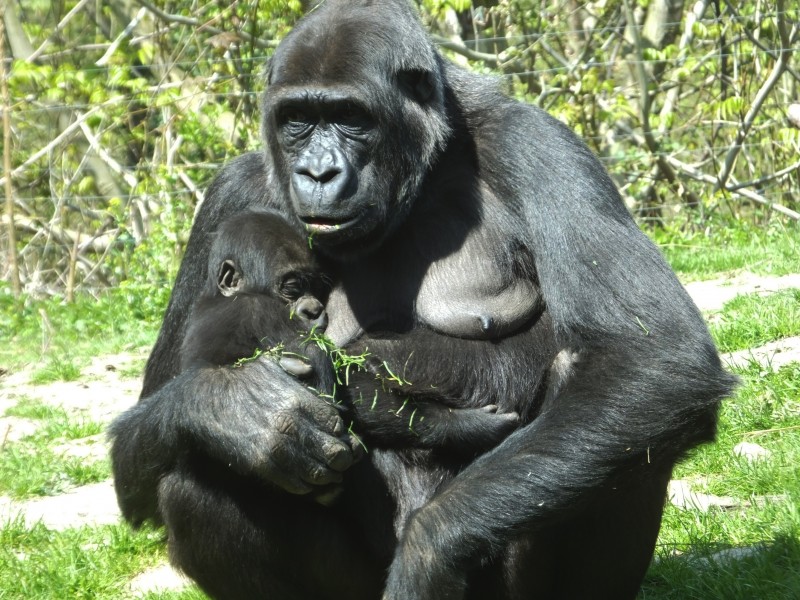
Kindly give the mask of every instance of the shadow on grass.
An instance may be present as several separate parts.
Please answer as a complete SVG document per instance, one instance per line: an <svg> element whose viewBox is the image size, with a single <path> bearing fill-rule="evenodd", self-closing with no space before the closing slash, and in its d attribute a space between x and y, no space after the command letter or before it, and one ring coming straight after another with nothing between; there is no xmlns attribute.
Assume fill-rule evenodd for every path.
<svg viewBox="0 0 800 600"><path fill-rule="evenodd" d="M721 549L717 547L695 548L689 553L677 556L662 556L656 559L648 572L638 600L787 600L800 598L800 539L788 536L783 536L770 543L735 548Z"/></svg>

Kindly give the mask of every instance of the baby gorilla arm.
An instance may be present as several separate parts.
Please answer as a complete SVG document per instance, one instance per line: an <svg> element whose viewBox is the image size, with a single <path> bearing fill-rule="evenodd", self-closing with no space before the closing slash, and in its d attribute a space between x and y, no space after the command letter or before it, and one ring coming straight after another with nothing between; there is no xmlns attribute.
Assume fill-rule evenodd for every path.
<svg viewBox="0 0 800 600"><path fill-rule="evenodd" d="M439 449L459 454L474 455L493 447L519 426L519 415L511 409L501 413L490 395L482 393L475 375L488 365L483 345L474 341L448 337L429 330L415 330L393 339L364 337L348 346L345 351L352 356L366 355L365 366L350 372L346 386L355 430L367 443L386 448L416 448Z"/></svg>
<svg viewBox="0 0 800 600"><path fill-rule="evenodd" d="M485 397L476 402L477 391L468 388L468 379L459 377L459 388L453 389L446 382L449 378L440 373L433 377L421 369L408 369L418 364L413 355L420 344L445 343L450 351L458 353L460 348L475 358L474 350L480 347L472 341L449 338L433 332L416 331L394 340L364 338L346 348L343 353L354 362L350 367L339 367L338 378L345 388L336 392L337 405L346 412L345 421L350 420L352 428L367 446L388 449L436 449L456 454L473 456L496 445L519 426L519 415L512 411L499 414L497 406L488 402ZM306 361L281 360L281 366L289 373L299 378L307 377L310 366ZM371 346L381 347L379 356L370 353ZM320 367L318 362L314 367L318 380ZM421 352L426 353L432 349L426 346Z"/></svg>

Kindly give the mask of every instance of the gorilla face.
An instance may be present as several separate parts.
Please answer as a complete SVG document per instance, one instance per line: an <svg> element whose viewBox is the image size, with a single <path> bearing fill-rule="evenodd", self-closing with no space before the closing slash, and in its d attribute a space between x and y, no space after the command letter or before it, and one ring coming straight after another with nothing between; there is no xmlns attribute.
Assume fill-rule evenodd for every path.
<svg viewBox="0 0 800 600"><path fill-rule="evenodd" d="M451 133L445 112L443 75L440 60L424 35L408 36L409 23L398 23L396 10L410 11L406 3L372 9L366 14L353 3L331 16L339 22L333 26L317 20L302 21L280 45L271 61L267 89L263 102L265 142L274 177L280 182L291 205L286 207L313 238L314 247L336 259L370 251L392 233L403 221L419 192L421 183ZM413 48L396 48L398 39L419 39ZM377 28L380 34L362 35ZM407 20L418 28L416 20Z"/></svg>
<svg viewBox="0 0 800 600"><path fill-rule="evenodd" d="M236 215L222 223L217 230L209 254L207 293L210 297L220 292L224 297L241 293L270 295L288 304L295 301L306 292L325 297L326 291L318 265L308 247L307 240L296 232L283 216L272 211L254 210Z"/></svg>

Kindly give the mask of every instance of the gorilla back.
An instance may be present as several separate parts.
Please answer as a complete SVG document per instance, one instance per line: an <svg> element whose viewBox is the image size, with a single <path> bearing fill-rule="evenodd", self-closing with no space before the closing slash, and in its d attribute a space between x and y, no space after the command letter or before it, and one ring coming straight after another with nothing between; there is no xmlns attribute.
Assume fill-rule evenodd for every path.
<svg viewBox="0 0 800 600"><path fill-rule="evenodd" d="M197 218L157 344L148 363L142 400L114 425L114 470L121 506L131 520L153 517L167 523L172 558L216 598L340 598L404 600L503 598L634 598L651 558L672 466L690 447L713 438L718 407L736 381L723 370L702 318L654 245L639 231L599 162L565 126L538 109L504 97L493 82L442 60L405 0L327 0L300 22L274 52L262 105L266 152L246 155L226 165L210 188ZM307 235L333 288L326 305L329 335L342 347L386 331L392 335L370 349L380 358L381 344L429 330L485 348L493 357L490 368L476 370L472 387L526 423L456 473L435 478L430 463L393 480L393 463L376 451L357 464L342 420L276 366L260 362L216 380L179 372L174 358L185 336L186 312L204 283L211 233L228 216L259 206L276 209ZM178 458L195 454L213 456L237 476L208 482ZM454 352L428 361L441 368L428 390L447 389L461 355ZM338 504L324 507L312 502L316 490L340 480L345 490ZM546 341L531 335L527 353L509 343L548 318ZM235 477L262 482L263 498L244 502ZM403 517L395 535L394 515Z"/></svg>

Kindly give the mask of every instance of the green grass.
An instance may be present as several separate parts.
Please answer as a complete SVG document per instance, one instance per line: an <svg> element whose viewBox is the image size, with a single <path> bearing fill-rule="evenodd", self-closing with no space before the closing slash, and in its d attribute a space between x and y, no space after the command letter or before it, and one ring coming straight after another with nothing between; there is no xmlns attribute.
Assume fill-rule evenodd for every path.
<svg viewBox="0 0 800 600"><path fill-rule="evenodd" d="M132 597L128 587L131 576L166 560L162 533L149 528L133 531L125 525L77 528L56 533L39 524L27 529L20 521L11 521L0 529L0 600L86 599L126 600ZM199 600L206 597L198 591L191 589L183 593L149 594L143 597L152 599Z"/></svg>
<svg viewBox="0 0 800 600"><path fill-rule="evenodd" d="M36 369L34 383L46 383L57 380L72 381L79 376L80 369L91 357L152 347L155 340L164 306L155 304L145 291L139 290L134 294L131 287L111 291L96 298L80 295L72 305L60 299L36 300L27 297L17 302L0 283L0 339L8 340L0 349L0 366L12 372L25 367L43 365ZM150 307L143 311L142 306Z"/></svg>
<svg viewBox="0 0 800 600"><path fill-rule="evenodd" d="M76 381L80 376L81 372L81 368L70 359L57 356L49 356L45 366L35 371L31 378L31 383L38 384L44 384L56 381Z"/></svg>
<svg viewBox="0 0 800 600"><path fill-rule="evenodd" d="M111 476L110 466L108 460L92 461L88 462L82 458L61 456L40 445L19 442L9 446L0 453L0 493L16 499L23 499L35 496L47 496L62 493L73 487L103 481Z"/></svg>
<svg viewBox="0 0 800 600"><path fill-rule="evenodd" d="M680 230L659 230L651 232L651 236L660 247L668 261L683 281L709 279L721 273L745 270L764 275L782 275L798 272L800 259L800 229L796 224L788 225L776 222L766 227L755 226L745 223L738 223L736 227L714 227L712 235L705 228L692 233Z"/></svg>
<svg viewBox="0 0 800 600"><path fill-rule="evenodd" d="M102 481L110 476L110 466L108 460L88 460L84 458L68 456L55 452L51 448L61 443L85 438L102 433L104 426L87 420L70 417L64 409L50 406L35 400L23 399L4 413L8 416L39 421L37 431L17 442L5 444L0 450L0 492L16 499L58 494L72 487Z"/></svg>
<svg viewBox="0 0 800 600"><path fill-rule="evenodd" d="M712 318L711 330L721 352L728 352L760 346L770 341L800 334L800 289L791 289L765 296L756 294L739 296L726 303L721 311Z"/></svg>
<svg viewBox="0 0 800 600"><path fill-rule="evenodd" d="M691 481L693 491L734 498L740 506L730 509L713 508L707 512L667 506L658 543L658 559L649 572L640 599L786 600L797 598L800 590L800 364L792 363L776 372L764 372L763 367L755 364L739 372L743 383L736 396L723 405L717 442L700 448L676 470L675 477ZM768 458L751 462L733 454L734 445L744 441L760 444L771 453ZM720 552L735 548L746 549L748 555L742 558L725 558Z"/></svg>

